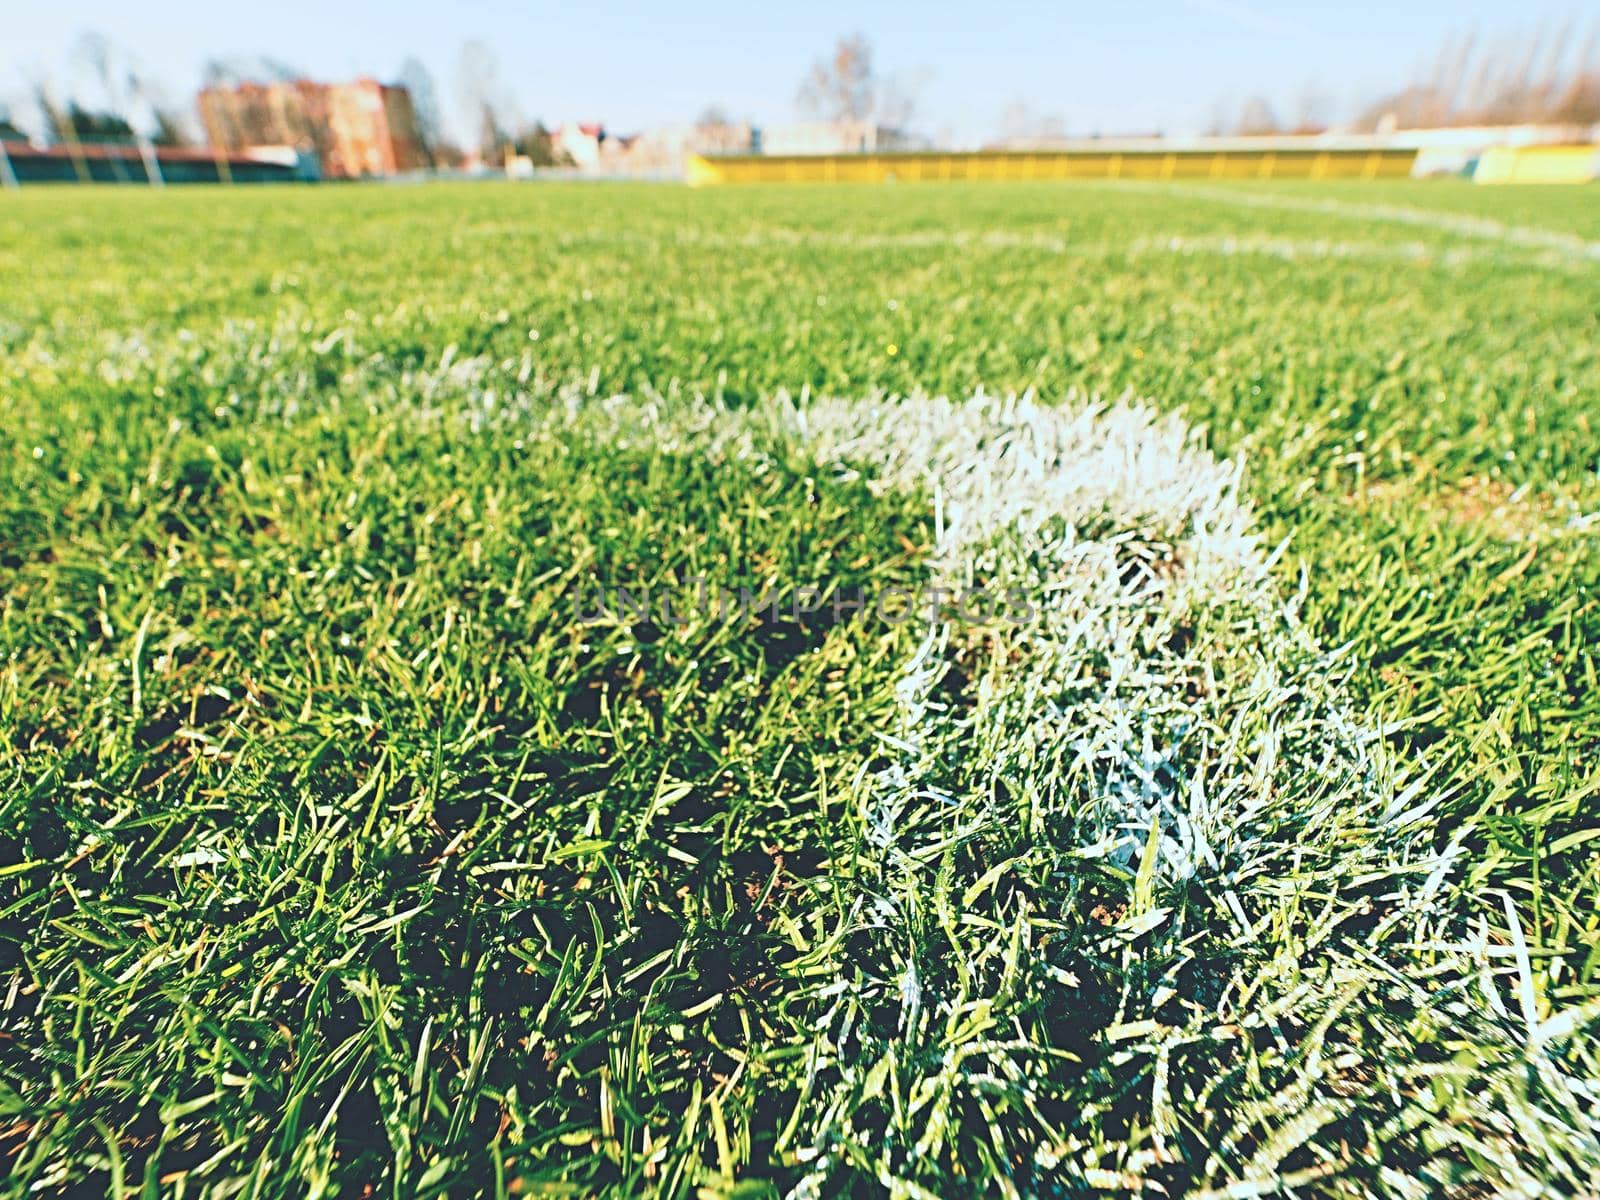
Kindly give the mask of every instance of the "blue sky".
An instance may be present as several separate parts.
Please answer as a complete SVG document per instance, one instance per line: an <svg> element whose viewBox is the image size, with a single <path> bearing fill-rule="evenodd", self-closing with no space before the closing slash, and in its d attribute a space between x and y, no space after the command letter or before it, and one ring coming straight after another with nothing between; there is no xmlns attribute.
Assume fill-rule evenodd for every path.
<svg viewBox="0 0 1600 1200"><path fill-rule="evenodd" d="M86 29L108 33L175 99L187 105L208 57L264 53L326 79L362 73L391 78L408 55L420 58L434 74L445 118L460 130L457 78L460 46L471 37L490 42L522 117L598 120L621 132L693 118L711 103L764 124L795 119L797 86L808 65L842 33L860 30L874 43L880 73L916 83L918 128L953 144L971 143L996 134L1007 110L1021 100L1033 114L1059 117L1069 133L1200 132L1223 99L1235 105L1260 92L1282 116L1292 116L1312 88L1331 117L1342 117L1435 59L1446 36L1476 30L1484 37L1523 35L1570 20L1585 33L1600 21L1600 0L1556 4L1434 0L1349 0L1320 4L1270 4L1263 0L1145 0L1093 5L1021 0L949 3L938 0L813 0L795 5L681 1L674 4L617 0L553 3L286 0L268 5L181 0L24 2L0 20L0 101L19 109L31 78L49 74L60 92L72 90L72 47Z"/></svg>

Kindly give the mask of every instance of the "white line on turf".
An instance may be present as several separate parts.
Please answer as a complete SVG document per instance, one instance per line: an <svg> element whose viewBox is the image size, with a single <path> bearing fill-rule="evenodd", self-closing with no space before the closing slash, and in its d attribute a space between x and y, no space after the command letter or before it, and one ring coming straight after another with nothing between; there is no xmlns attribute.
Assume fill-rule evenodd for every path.
<svg viewBox="0 0 1600 1200"><path fill-rule="evenodd" d="M1445 233L1531 249L1552 250L1583 259L1600 260L1600 242L1589 241L1574 234L1542 228L1509 224L1489 218L1395 204L1351 203L1329 198L1320 198L1192 184L1121 181L1109 186L1141 190L1159 189L1163 192L1238 207L1299 212L1365 222L1380 222L1426 228Z"/></svg>
<svg viewBox="0 0 1600 1200"><path fill-rule="evenodd" d="M1408 1000L1422 1010L1476 979L1490 1003L1454 1006L1445 1020L1483 1025L1477 1036L1520 1046L1500 996L1526 995L1525 974L1448 947L1467 927L1458 875L1464 851L1433 825L1442 791L1431 771L1395 760L1378 730L1355 717L1335 661L1320 651L1279 591L1241 492L1239 463L1215 459L1180 420L1135 403L1050 406L980 396L964 403L939 400L814 401L792 415L819 462L889 487L926 489L940 516L932 569L943 582L1029 590L1040 618L1026 627L979 633L952 619L934 624L899 679L900 722L858 790L866 845L852 878L812 1055L812 1076L834 1079L796 1124L794 1152L809 1168L794 1195L823 1196L839 1163L878 1161L880 1182L910 1186L917 1159L954 1147L961 1118L1010 1097L988 1136L1010 1160L1085 1183L1102 1169L1089 1151L1074 1162L1037 1106L1073 1072L1037 999L1050 991L1078 990L1064 1006L1131 1071L1140 1062L1170 1082L1174 1050L1230 1028L1276 1028L1284 1010L1334 1026L1354 993L1426 963L1435 977ZM1068 898L1097 861L1132 884L1128 910L1108 915L1107 956L1143 959L1144 988L1092 998L1077 973L1049 960L1056 930L1084 925ZM1536 1090L1511 1071L1486 1075L1480 1100L1518 1125L1553 1131L1539 1155L1581 1155L1597 1143L1596 1121L1581 1116L1587 1082L1543 1059ZM1283 1110L1213 1119L1262 1121L1267 1140L1306 1136L1351 1099L1349 1078L1285 1066ZM1406 1087L1413 1051L1403 1019L1380 1035L1395 1039L1368 1090L1369 1119ZM1382 903L1368 940L1373 952L1334 936L1350 913ZM1179 1121L1160 1087L1148 1115L1156 1155ZM868 1117L891 1078L898 1090L892 1134ZM1154 898L1182 885L1200 890L1182 918ZM1205 964L1209 939L1231 946L1227 966ZM1215 1181L1238 1178L1222 1158ZM1213 995L1199 979L1228 976Z"/></svg>

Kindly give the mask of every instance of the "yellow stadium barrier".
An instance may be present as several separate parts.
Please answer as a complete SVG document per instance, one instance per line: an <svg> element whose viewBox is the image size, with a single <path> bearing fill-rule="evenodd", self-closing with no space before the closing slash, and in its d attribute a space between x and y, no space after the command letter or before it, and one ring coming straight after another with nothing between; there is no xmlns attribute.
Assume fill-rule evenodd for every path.
<svg viewBox="0 0 1600 1200"><path fill-rule="evenodd" d="M1269 150L1230 150L1012 151L961 153L907 152L869 154L689 156L685 178L691 186L768 183L999 181L1095 179L1351 179L1404 178L1410 175L1417 153L1415 149L1294 148Z"/></svg>
<svg viewBox="0 0 1600 1200"><path fill-rule="evenodd" d="M1564 184L1589 182L1600 176L1600 145L1562 145L1558 146L1496 147L1485 151L1480 157L1473 173L1473 182L1480 184Z"/></svg>

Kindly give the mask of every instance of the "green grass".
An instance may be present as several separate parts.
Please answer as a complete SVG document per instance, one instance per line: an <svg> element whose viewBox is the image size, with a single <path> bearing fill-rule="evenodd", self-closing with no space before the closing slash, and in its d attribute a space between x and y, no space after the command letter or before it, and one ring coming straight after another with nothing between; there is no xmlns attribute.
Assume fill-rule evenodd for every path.
<svg viewBox="0 0 1600 1200"><path fill-rule="evenodd" d="M927 1189L937 1195L1253 1186L1327 1195L1479 1193L1541 1181L1552 1194L1582 1194L1600 1012L1600 256L1592 191L1421 185L1015 186L699 190L614 186L25 191L0 202L0 1135L10 1194L415 1195ZM1274 649L1277 626L1240 608L1151 627L1222 680L1206 711L1217 749L1173 769L1209 783L1254 771L1273 710L1248 684L1259 655L1382 734L1383 781L1419 780L1433 811L1402 837L1315 774L1327 725L1291 726L1232 889L1072 853L1107 779L1016 756L1043 710L1098 721L1070 662L1014 674L1028 647L988 643L989 669L955 657L959 712L916 775L951 806L910 807L903 860L876 846L870 820L921 630L874 621L581 622L574 591L583 581L878 589L926 581L938 551L935 489L838 470L779 417L775 396L967 395L1136 395L1203 428L1214 453L1241 457L1280 598L1294 596L1315 649ZM1159 556L1193 531L1076 515L1079 537ZM1459 844L1446 903L1411 922L1417 863ZM915 963L931 1025L897 1030L883 980ZM1060 783L1060 810L1029 831L1003 797ZM1528 1017L1570 1025L1552 1048L1529 1044ZM888 898L903 924L860 923L870 896Z"/></svg>

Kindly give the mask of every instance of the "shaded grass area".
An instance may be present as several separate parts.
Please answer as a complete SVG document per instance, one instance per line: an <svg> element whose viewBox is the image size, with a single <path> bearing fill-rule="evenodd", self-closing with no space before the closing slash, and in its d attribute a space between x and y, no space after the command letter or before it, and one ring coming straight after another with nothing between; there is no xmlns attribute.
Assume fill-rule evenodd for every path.
<svg viewBox="0 0 1600 1200"><path fill-rule="evenodd" d="M651 586L701 575L848 586L909 577L923 517L769 461L753 467L549 435L463 441L457 424L328 410L293 422L254 421L235 454L188 435L104 444L96 465L137 494L96 496L40 470L19 493L6 576L5 950L11 981L0 1048L15 1181L133 1187L245 1177L259 1166L291 1194L299 1181L391 1179L404 1194L428 1194L463 1176L636 1186L657 1137L733 1075L758 1002L796 948L767 929L788 888L814 885L843 837L839 772L854 768L897 636L761 619L721 621L686 607L679 626L576 616L586 579ZM149 455L171 464L150 475L127 468ZM728 1110L718 1128L740 1130L753 1114ZM682 1138L699 1153L705 1127L690 1120Z"/></svg>
<svg viewBox="0 0 1600 1200"><path fill-rule="evenodd" d="M23 194L0 207L0 448L0 731L5 1146L18 1188L262 1177L286 1195L323 1180L344 1195L382 1174L397 1194L428 1194L461 1179L687 1189L732 1169L782 1185L794 1164L769 1162L815 1013L781 982L808 949L772 924L786 904L826 909L830 875L860 834L849 787L886 713L909 631L578 623L570 589L585 577L657 583L709 575L851 586L920 579L928 505L824 478L780 447L749 461L516 427L514 396L549 405L559 390L702 393L753 406L775 391L1134 390L1206 424L1221 451L1244 450L1268 532L1292 538L1284 589L1305 569L1308 615L1326 644L1350 642L1359 693L1402 750L1441 760L1451 822L1468 822L1480 886L1510 891L1528 928L1539 1003L1593 998L1600 961L1594 804L1600 723L1596 448L1600 274L1580 261L1442 228L1187 200L1157 189L1015 187L699 193L633 187ZM1283 195L1403 205L1596 236L1574 196L1388 186L1288 190ZM1082 906L1114 912L1131 897L1109 882Z"/></svg>

